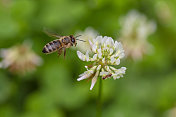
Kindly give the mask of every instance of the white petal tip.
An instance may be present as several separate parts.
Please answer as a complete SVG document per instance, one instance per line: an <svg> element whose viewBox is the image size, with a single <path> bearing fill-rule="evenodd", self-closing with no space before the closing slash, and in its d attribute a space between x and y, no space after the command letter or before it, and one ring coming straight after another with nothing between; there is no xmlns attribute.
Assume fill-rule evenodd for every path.
<svg viewBox="0 0 176 117"><path fill-rule="evenodd" d="M94 86L95 85L91 85L90 90L92 90Z"/></svg>
<svg viewBox="0 0 176 117"><path fill-rule="evenodd" d="M77 81L79 81L84 80L82 78L78 78Z"/></svg>

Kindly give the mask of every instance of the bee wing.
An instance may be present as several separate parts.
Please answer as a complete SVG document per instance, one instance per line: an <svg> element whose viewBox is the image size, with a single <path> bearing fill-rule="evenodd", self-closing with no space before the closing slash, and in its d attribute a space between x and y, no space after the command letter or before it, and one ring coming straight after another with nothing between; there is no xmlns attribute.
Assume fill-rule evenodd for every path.
<svg viewBox="0 0 176 117"><path fill-rule="evenodd" d="M44 28L44 33L53 38L58 38L58 39L62 37L63 36L61 36L56 33L49 31L45 29Z"/></svg>

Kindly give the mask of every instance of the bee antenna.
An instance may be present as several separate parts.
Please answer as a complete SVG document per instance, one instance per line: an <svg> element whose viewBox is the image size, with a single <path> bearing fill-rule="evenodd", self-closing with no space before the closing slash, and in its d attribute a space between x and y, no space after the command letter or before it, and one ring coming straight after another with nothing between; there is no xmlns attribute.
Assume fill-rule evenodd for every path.
<svg viewBox="0 0 176 117"><path fill-rule="evenodd" d="M75 39L81 41L86 42L86 41L78 39Z"/></svg>
<svg viewBox="0 0 176 117"><path fill-rule="evenodd" d="M83 35L79 35L74 38L76 38L81 36Z"/></svg>

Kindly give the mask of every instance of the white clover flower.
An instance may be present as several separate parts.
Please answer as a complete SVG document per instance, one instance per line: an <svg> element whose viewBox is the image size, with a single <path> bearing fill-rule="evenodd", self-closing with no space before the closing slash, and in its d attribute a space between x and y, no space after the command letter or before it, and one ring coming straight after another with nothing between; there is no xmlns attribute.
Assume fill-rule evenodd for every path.
<svg viewBox="0 0 176 117"><path fill-rule="evenodd" d="M158 18L161 23L167 25L171 23L172 23L173 15L172 9L170 8L172 8L170 4L169 5L167 1L158 1L155 5L156 14Z"/></svg>
<svg viewBox="0 0 176 117"><path fill-rule="evenodd" d="M23 75L28 72L30 72L34 70L35 70L36 66L37 66L41 65L42 61L42 59L32 51L29 43L25 43L21 45L16 45L10 48L6 49L1 49L0 52L0 56L2 57L2 61L0 63L0 68L9 69L10 72L17 74Z"/></svg>
<svg viewBox="0 0 176 117"><path fill-rule="evenodd" d="M176 117L176 107L175 107L171 109L166 112L165 112L164 116L165 115L164 117Z"/></svg>
<svg viewBox="0 0 176 117"><path fill-rule="evenodd" d="M95 39L97 35L98 36L99 33L97 31L90 27L89 27L84 30L86 31L81 32L83 31L79 31L74 35L81 35L80 38L82 40L87 41L85 42L79 43L78 42L77 47L80 51L85 52L88 50L90 51L90 47L89 40L91 40L92 41L94 37Z"/></svg>
<svg viewBox="0 0 176 117"><path fill-rule="evenodd" d="M121 31L120 36L120 40L124 46L125 51L127 56L129 56L133 58L135 60L141 59L143 55L143 54L150 53L152 52L153 48L153 47L147 40L148 36L152 34L156 30L156 26L155 22L151 21L148 21L145 15L143 15L134 10L131 10L127 15L127 16L121 18L120 20L120 24L122 28Z"/></svg>
<svg viewBox="0 0 176 117"><path fill-rule="evenodd" d="M79 81L85 79L92 79L90 90L93 88L97 80L97 77L101 75L102 79L106 79L112 77L114 78L112 79L119 79L121 76L122 78L124 73L125 75L126 67L122 67L118 69L117 69L114 67L112 67L120 64L120 59L124 57L124 51L121 43L116 41L114 43L114 40L110 37L104 36L106 37L98 36L92 41L89 40L89 41L92 53L94 53L93 57L90 57L89 55L89 51L86 52L86 54L84 54L79 51L77 51L77 54L79 58L83 61L92 61L93 63L94 64L90 67L91 66L85 66L87 70L82 74L81 74L77 80Z"/></svg>

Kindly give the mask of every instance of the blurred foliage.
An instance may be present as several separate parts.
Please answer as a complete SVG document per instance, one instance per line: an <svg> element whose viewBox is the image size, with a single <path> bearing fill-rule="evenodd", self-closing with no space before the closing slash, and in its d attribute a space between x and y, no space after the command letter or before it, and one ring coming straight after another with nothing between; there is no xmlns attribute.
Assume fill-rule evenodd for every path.
<svg viewBox="0 0 176 117"><path fill-rule="evenodd" d="M127 67L127 72L124 77L118 80L108 79L103 82L103 117L163 117L168 110L176 106L176 51L176 14L176 0L170 0L167 1L163 0L124 0L74 0L76 1L68 0L0 0L0 48L8 48L16 44L21 43L25 40L31 40L33 43L33 50L41 56L44 61L42 66L40 67L33 73L23 77L11 74L6 70L0 69L0 116L3 117L85 117L95 116L97 89L98 82L93 90L94 91L89 91L90 82L85 81L77 82L78 75L85 71L84 67L85 63L79 60L76 54L76 50L68 49L66 59L64 60L63 56L58 58L56 53L49 55L44 55L41 51L44 45L52 39L43 33L43 28L51 29L62 35L68 35L73 34L78 30L83 30L90 26L97 30L102 35L110 36L114 38L118 37L120 29L119 22L119 17L126 15L130 10L135 9L144 14L150 19L156 21L157 25L157 29L156 33L150 36L149 41L154 45L155 49L154 53L151 55L146 55L143 60L135 62L129 59L123 60L121 65ZM166 17L161 11L166 11Z"/></svg>

